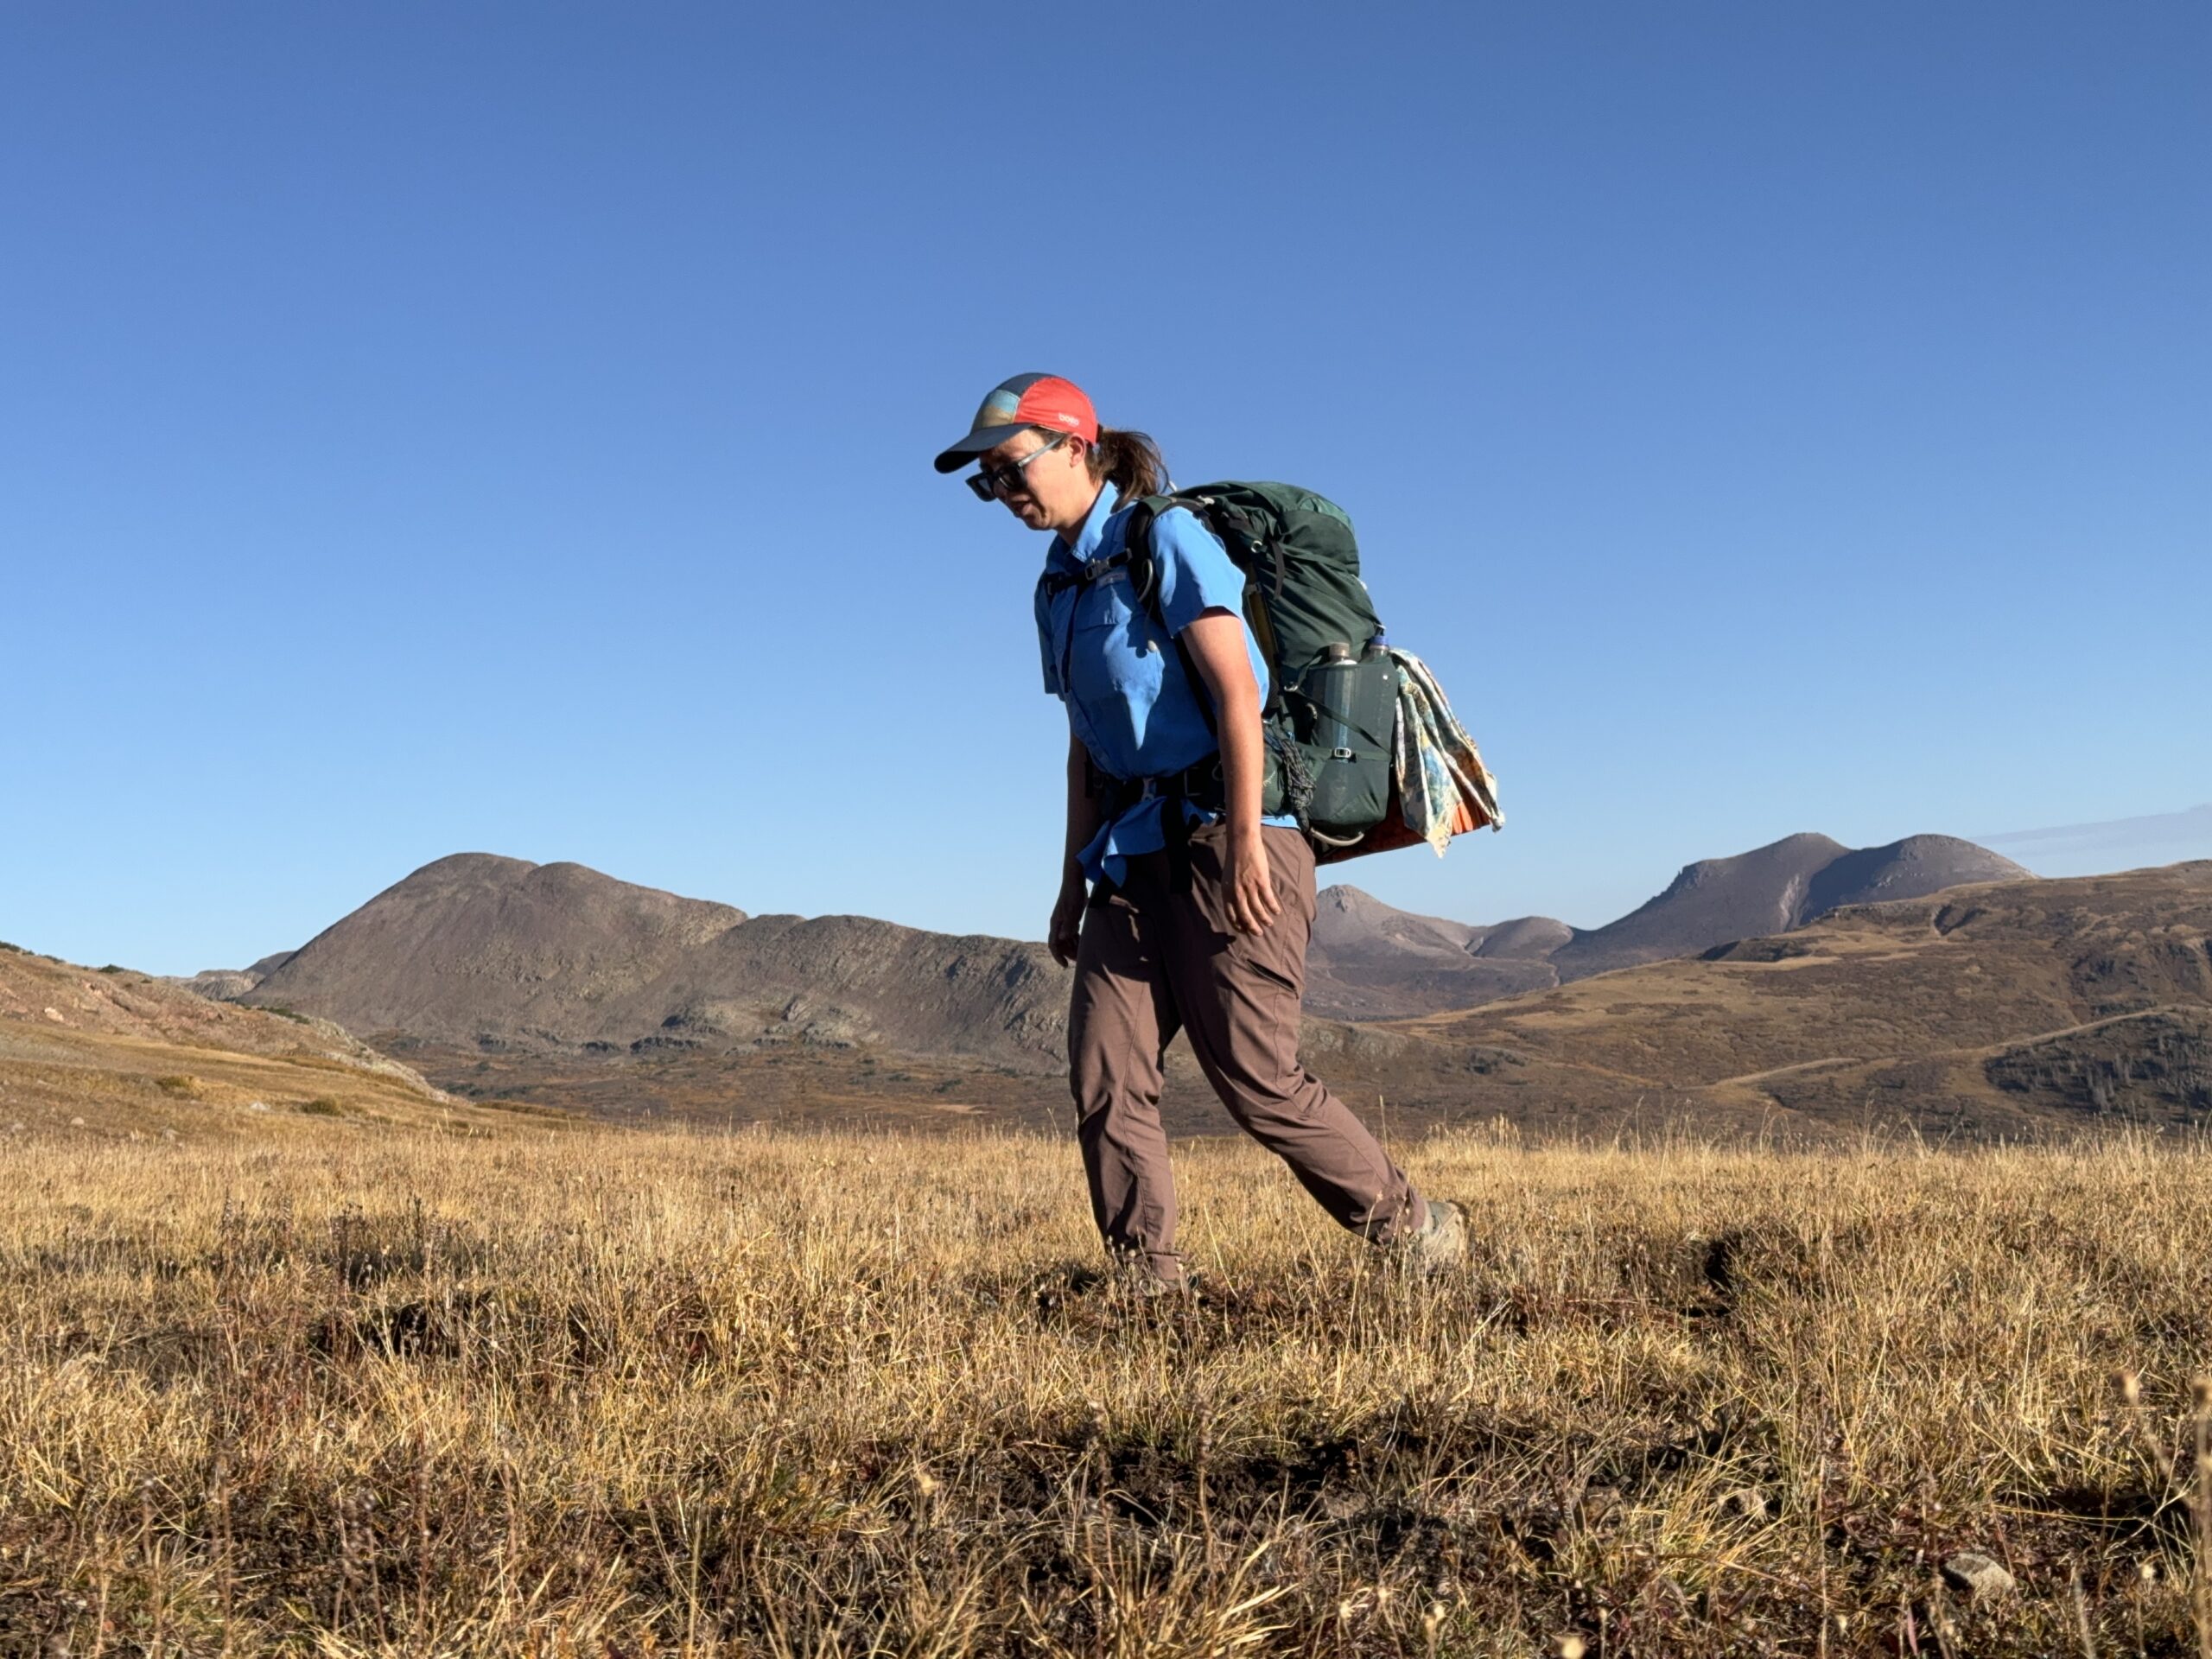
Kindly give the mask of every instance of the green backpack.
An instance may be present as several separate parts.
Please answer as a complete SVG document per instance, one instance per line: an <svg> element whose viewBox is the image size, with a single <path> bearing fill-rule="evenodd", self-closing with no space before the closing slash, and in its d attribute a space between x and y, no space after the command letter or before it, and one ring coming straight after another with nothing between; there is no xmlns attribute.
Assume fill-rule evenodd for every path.
<svg viewBox="0 0 2212 1659"><path fill-rule="evenodd" d="M1269 815L1288 814L1320 849L1349 847L1386 817L1391 799L1398 675L1383 644L1383 628L1360 575L1358 549L1349 518L1334 502L1301 487L1283 483L1224 481L1145 498L1136 503L1126 530L1132 588L1162 627L1150 534L1154 518L1173 506L1187 507L1217 537L1246 578L1243 611L1270 673L1263 722L1270 760L1264 809ZM1211 725L1213 715L1194 664L1179 639L1185 669Z"/></svg>

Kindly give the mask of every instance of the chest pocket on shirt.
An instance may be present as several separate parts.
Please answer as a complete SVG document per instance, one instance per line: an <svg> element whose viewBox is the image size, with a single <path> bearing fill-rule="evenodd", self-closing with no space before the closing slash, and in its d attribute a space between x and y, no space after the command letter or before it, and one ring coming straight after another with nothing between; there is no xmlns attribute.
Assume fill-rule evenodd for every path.
<svg viewBox="0 0 2212 1659"><path fill-rule="evenodd" d="M1067 665L1068 682L1080 696L1095 697L1140 692L1147 697L1156 693L1160 677L1160 648L1150 620L1135 607L1128 579L1116 575L1081 595L1073 614Z"/></svg>

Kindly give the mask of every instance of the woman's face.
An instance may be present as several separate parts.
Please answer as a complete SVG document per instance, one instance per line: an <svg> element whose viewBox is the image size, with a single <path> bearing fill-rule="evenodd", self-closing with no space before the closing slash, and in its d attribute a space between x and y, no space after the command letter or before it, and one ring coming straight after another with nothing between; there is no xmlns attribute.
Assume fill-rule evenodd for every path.
<svg viewBox="0 0 2212 1659"><path fill-rule="evenodd" d="M995 493L1009 511L1028 528L1068 530L1078 525L1095 500L1100 487L1085 464L1089 445L1075 434L1046 434L1033 429L1016 435L982 456L983 470L993 480Z"/></svg>

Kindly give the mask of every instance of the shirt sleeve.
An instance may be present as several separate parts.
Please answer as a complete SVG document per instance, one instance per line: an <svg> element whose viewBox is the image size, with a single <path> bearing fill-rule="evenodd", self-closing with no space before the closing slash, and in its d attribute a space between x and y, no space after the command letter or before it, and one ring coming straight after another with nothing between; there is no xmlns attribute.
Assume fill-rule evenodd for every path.
<svg viewBox="0 0 2212 1659"><path fill-rule="evenodd" d="M1063 692L1056 664L1052 632L1051 597L1040 582L1034 594L1033 609L1039 637L1044 689L1048 696L1061 696Z"/></svg>
<svg viewBox="0 0 2212 1659"><path fill-rule="evenodd" d="M1160 514L1152 526L1152 544L1156 565L1160 613L1171 635L1179 634L1205 611L1220 609L1242 617L1246 579L1217 537L1189 509L1178 506Z"/></svg>

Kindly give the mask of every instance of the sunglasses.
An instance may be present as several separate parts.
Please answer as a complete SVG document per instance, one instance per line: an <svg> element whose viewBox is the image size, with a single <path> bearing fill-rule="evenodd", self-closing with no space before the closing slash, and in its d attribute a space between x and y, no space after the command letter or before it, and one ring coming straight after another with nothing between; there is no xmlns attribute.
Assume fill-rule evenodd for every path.
<svg viewBox="0 0 2212 1659"><path fill-rule="evenodd" d="M1015 463L995 467L985 467L964 480L979 499L988 502L997 497L1027 487L1023 472L1030 464L1063 442L1068 435L1063 432Z"/></svg>

